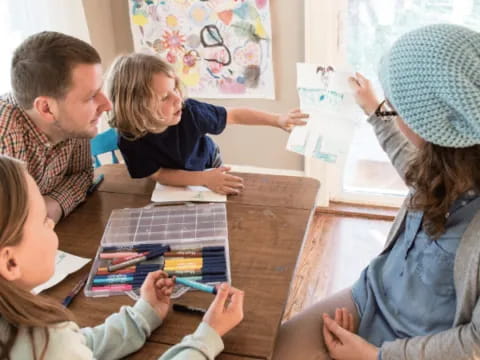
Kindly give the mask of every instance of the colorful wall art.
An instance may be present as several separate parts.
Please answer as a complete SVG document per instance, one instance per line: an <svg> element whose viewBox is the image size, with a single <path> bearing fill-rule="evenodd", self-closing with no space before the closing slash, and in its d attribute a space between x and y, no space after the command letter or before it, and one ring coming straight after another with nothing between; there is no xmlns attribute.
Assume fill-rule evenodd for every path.
<svg viewBox="0 0 480 360"><path fill-rule="evenodd" d="M269 5L269 0L129 0L130 10L130 20L134 41L135 51L152 53L156 54L173 66L186 88L189 96L207 98L274 98L274 81L272 59L272 38Z"/></svg>

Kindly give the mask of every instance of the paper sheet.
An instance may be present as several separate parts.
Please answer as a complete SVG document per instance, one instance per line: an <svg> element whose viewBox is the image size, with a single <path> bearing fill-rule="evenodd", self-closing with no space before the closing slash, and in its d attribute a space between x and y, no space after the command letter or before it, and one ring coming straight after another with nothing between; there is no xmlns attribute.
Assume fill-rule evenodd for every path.
<svg viewBox="0 0 480 360"><path fill-rule="evenodd" d="M63 251L57 250L55 262L56 262L54 275L46 282L36 287L32 291L32 293L37 294L44 290L54 286L61 281L70 274L77 271L87 264L91 259L76 256Z"/></svg>
<svg viewBox="0 0 480 360"><path fill-rule="evenodd" d="M217 194L205 187L199 186L190 186L184 187L168 186L157 183L155 188L152 194L151 201L154 202L164 203L192 201L201 202L226 202L226 195Z"/></svg>
<svg viewBox="0 0 480 360"><path fill-rule="evenodd" d="M309 157L315 157L330 162L335 162L338 156L347 154L353 135L356 119L361 118L361 112L354 100L353 95L348 85L348 77L354 74L344 69L335 70L333 66L321 66L313 64L297 63L297 88L300 100L300 107L302 111L310 115L306 126L299 126L294 128L287 143L287 149Z"/></svg>

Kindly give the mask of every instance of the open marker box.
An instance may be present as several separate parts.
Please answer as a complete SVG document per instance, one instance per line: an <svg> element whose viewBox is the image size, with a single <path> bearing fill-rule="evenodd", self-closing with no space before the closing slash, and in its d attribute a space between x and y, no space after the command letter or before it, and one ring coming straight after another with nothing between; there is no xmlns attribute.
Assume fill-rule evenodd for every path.
<svg viewBox="0 0 480 360"><path fill-rule="evenodd" d="M180 276L208 284L214 284L226 281L231 283L226 207L224 203L209 203L207 204L196 204L120 209L112 211L89 275L84 291L86 296L95 297L117 295L124 295L126 292L139 289L147 272L162 269L171 275ZM114 271L107 270L112 263L147 254L153 250L168 246L170 250L163 255Z"/></svg>

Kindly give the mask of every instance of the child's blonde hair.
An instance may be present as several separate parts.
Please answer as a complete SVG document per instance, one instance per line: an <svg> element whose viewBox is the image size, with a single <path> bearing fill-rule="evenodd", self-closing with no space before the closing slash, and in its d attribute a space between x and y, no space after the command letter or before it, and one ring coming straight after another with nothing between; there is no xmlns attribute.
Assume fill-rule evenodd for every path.
<svg viewBox="0 0 480 360"><path fill-rule="evenodd" d="M54 324L65 321L72 320L73 316L62 306L57 302L47 297L34 295L0 276L0 317L9 324L9 331L1 336L0 345L0 359L9 359L11 350L16 340L19 328L23 327L28 328L28 333L32 342L33 354L34 359L37 359L33 336L33 328L39 328L45 330L45 344L38 359L44 359L49 339L48 327ZM14 159L0 155L0 248L8 246L17 246L23 239L23 230L28 214L28 190L26 178L26 170L22 163Z"/></svg>
<svg viewBox="0 0 480 360"><path fill-rule="evenodd" d="M150 133L158 133L163 132L166 128L161 117L157 110L157 105L158 97L152 86L153 78L155 74L162 73L175 80L175 86L181 95L181 91L179 81L172 67L157 56L137 53L117 57L110 69L108 79L107 92L112 104L112 110L110 116L109 123L113 128L117 128L121 135L129 139L136 139Z"/></svg>

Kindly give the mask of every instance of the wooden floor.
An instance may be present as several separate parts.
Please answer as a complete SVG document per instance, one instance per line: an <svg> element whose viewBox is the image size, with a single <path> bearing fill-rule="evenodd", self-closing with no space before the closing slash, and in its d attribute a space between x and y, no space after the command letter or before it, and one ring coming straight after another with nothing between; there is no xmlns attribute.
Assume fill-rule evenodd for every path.
<svg viewBox="0 0 480 360"><path fill-rule="evenodd" d="M298 261L296 274L292 286L284 317L284 321L320 299L353 284L358 278L361 271L382 249L389 229L392 223L392 216L380 216L380 219L373 219L369 216L347 216L317 211L310 226L310 232Z"/></svg>

